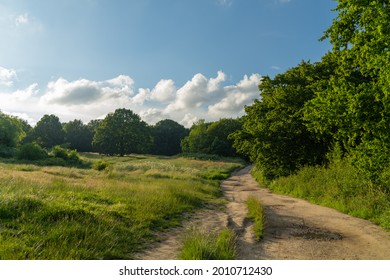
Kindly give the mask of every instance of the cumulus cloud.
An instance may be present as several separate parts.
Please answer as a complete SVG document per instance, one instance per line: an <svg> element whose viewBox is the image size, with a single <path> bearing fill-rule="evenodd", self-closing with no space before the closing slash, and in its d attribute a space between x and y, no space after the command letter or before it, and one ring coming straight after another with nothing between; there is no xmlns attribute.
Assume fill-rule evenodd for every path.
<svg viewBox="0 0 390 280"><path fill-rule="evenodd" d="M88 104L104 102L111 99L124 99L133 94L133 81L130 77L122 75L110 80L102 81L94 81L83 79L70 82L62 78L60 78L48 84L46 93L41 98L41 102L48 104L55 104L67 106L88 105Z"/></svg>
<svg viewBox="0 0 390 280"><path fill-rule="evenodd" d="M195 75L180 87L176 86L174 81L170 79L161 79L152 89L144 88L135 89L135 83L131 77L123 75L104 81L97 81L82 79L71 81L61 78L49 82L45 88L40 89L37 83L23 89L4 93L0 93L0 105L9 112L23 112L30 122L32 118L36 121L45 114L56 114L63 122L75 119L80 119L86 122L102 117L118 108L128 108L139 114L144 121L153 124L163 119L172 119L188 127L200 119L211 121L226 117L236 117L244 114L244 106L252 103L254 99L259 97L258 86L262 78L259 74L246 75L236 84L227 84L226 74L220 70L215 77L209 78L200 73Z"/></svg>
<svg viewBox="0 0 390 280"><path fill-rule="evenodd" d="M170 101L174 99L175 98L175 94L177 90L173 80L160 80L156 85L154 89L151 91L150 95L150 99L159 101L164 102Z"/></svg>
<svg viewBox="0 0 390 280"><path fill-rule="evenodd" d="M8 69L0 66L0 87L1 85L4 86L9 87L13 85L14 81L17 77L16 72L14 69Z"/></svg>
<svg viewBox="0 0 390 280"><path fill-rule="evenodd" d="M30 100L31 100L32 97L37 96L39 91L37 82L35 83L22 90L17 90L11 93L10 98L11 99L17 102L24 102Z"/></svg>
<svg viewBox="0 0 390 280"><path fill-rule="evenodd" d="M225 97L220 100L220 101L213 104L208 107L208 112L210 117L216 118L221 115L235 117L244 114L244 106L247 105L252 104L254 99L259 98L258 86L261 80L261 76L258 74L252 74L249 78L246 74L243 79L235 85L231 86L224 87Z"/></svg>

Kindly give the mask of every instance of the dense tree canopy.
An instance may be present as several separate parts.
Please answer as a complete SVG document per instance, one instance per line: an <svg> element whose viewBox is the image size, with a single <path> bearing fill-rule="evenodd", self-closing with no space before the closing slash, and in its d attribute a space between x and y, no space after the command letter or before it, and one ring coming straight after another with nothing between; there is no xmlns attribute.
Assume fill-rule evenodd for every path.
<svg viewBox="0 0 390 280"><path fill-rule="evenodd" d="M127 109L118 109L113 113L108 114L104 120L99 125L93 139L93 144L99 152L112 155L116 154L122 156L131 153L143 153L148 152L152 143L152 138L150 129L146 123L142 121L138 115Z"/></svg>
<svg viewBox="0 0 390 280"><path fill-rule="evenodd" d="M330 56L336 66L335 73L329 80L327 88L323 91L318 91L314 99L307 106L306 118L310 130L325 134L331 134L355 160L355 165L372 177L390 163L390 131L389 127L390 119L390 49L390 1L359 1L347 0L338 2L337 10L339 13L332 25L325 33L324 38L329 38L333 46L332 53L326 59Z"/></svg>
<svg viewBox="0 0 390 280"><path fill-rule="evenodd" d="M88 152L92 151L93 132L88 125L84 125L81 120L74 120L64 124L65 137L65 141L69 144L71 149L74 149L80 152Z"/></svg>
<svg viewBox="0 0 390 280"><path fill-rule="evenodd" d="M319 63L313 64L302 62L301 64L273 78L265 77L259 87L261 94L261 100L256 100L253 105L246 107L246 115L242 129L233 134L234 146L238 151L246 155L261 168L268 179L290 174L304 165L310 165L322 163L325 155L328 150L327 137L319 138L316 134L309 132L303 119L303 109L306 102L314 97L314 92L328 76L329 70L327 66Z"/></svg>
<svg viewBox="0 0 390 280"><path fill-rule="evenodd" d="M57 145L63 144L65 140L65 133L63 129L62 125L57 116L53 115L44 115L38 122L35 127L31 130L25 140L25 142L36 142L41 146L45 148L51 148Z"/></svg>
<svg viewBox="0 0 390 280"><path fill-rule="evenodd" d="M228 136L241 128L242 123L240 119L222 119L212 123L206 123L203 119L193 125L188 136L184 138L181 145L183 152L190 153L200 153L213 154L223 156L238 156L235 150L232 146L234 141Z"/></svg>
<svg viewBox="0 0 390 280"><path fill-rule="evenodd" d="M189 131L183 126L176 122L172 120L167 119L157 122L152 128L152 134L154 141L151 151L152 154L161 155L165 155L169 156L179 154L181 151L181 141L184 137L188 135Z"/></svg>

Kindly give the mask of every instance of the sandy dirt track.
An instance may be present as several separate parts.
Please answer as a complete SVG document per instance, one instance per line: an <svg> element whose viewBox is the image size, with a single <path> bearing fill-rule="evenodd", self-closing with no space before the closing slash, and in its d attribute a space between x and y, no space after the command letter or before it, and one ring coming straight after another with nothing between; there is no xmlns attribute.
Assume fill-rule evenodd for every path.
<svg viewBox="0 0 390 280"><path fill-rule="evenodd" d="M237 243L238 259L247 260L261 259L278 260L286 259L291 260L299 259L303 260L364 259L375 259L390 260L390 234L379 227L368 221L352 217L332 209L312 204L306 201L272 193L267 189L261 188L249 172L250 166L237 172L222 183L221 187L228 202L225 209L207 209L196 214L180 227L162 235L159 243L151 244L150 248L143 253L135 255L135 259L177 259L181 244L183 235L188 228L193 227L207 231L218 231L224 228L229 227L237 233ZM259 242L255 241L251 222L247 218L247 208L244 201L250 196L254 196L260 199L265 208L266 220L266 226L263 240Z"/></svg>

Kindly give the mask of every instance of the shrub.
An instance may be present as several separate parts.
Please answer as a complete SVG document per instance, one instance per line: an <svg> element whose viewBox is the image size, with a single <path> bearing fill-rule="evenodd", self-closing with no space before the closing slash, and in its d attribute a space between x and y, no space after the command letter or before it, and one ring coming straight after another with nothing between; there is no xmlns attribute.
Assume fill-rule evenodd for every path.
<svg viewBox="0 0 390 280"><path fill-rule="evenodd" d="M53 147L51 151L51 155L56 158L68 159L68 150L60 146L57 146Z"/></svg>
<svg viewBox="0 0 390 280"><path fill-rule="evenodd" d="M76 150L69 150L60 146L56 146L52 148L51 155L55 158L62 159L66 161L71 161L78 162L80 159L80 157Z"/></svg>
<svg viewBox="0 0 390 280"><path fill-rule="evenodd" d="M69 160L73 161L77 161L76 162L80 160L80 157L76 150L71 150L70 152L69 150L68 156Z"/></svg>
<svg viewBox="0 0 390 280"><path fill-rule="evenodd" d="M36 143L28 143L23 145L18 149L17 156L18 159L33 160L41 160L47 158L48 156L47 152Z"/></svg>
<svg viewBox="0 0 390 280"><path fill-rule="evenodd" d="M106 161L102 160L98 161L93 164L93 169L100 171L102 171L108 169L110 167L110 163Z"/></svg>

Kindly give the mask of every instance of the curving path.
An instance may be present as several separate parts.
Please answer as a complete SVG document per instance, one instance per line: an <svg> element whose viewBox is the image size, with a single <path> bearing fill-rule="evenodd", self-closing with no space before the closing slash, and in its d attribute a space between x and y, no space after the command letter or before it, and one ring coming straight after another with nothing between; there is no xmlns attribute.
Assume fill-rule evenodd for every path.
<svg viewBox="0 0 390 280"><path fill-rule="evenodd" d="M261 188L249 172L251 167L249 166L234 174L222 183L221 187L228 202L225 210L209 209L198 213L181 227L174 230L162 236L162 242L153 245L152 249L135 257L139 259L177 259L183 234L188 227L202 228L208 231L217 230L228 227L233 229L237 234L238 259L290 259L314 259L318 260L325 259L377 259L390 260L390 234L384 230L370 222L344 214L332 209L312 204L304 200L271 193L268 189ZM246 218L247 212L245 201L250 196L254 196L260 199L265 208L266 220L266 226L263 240L259 242L255 241L250 221Z"/></svg>

